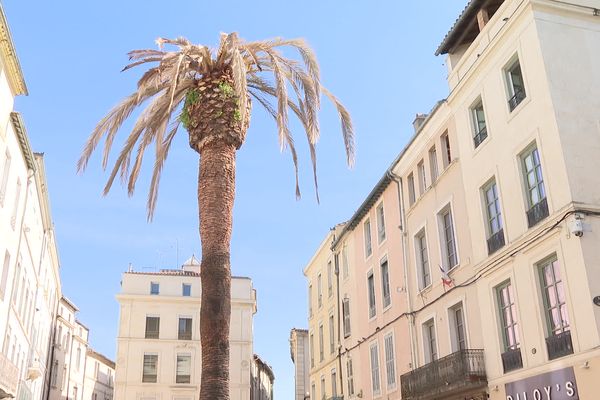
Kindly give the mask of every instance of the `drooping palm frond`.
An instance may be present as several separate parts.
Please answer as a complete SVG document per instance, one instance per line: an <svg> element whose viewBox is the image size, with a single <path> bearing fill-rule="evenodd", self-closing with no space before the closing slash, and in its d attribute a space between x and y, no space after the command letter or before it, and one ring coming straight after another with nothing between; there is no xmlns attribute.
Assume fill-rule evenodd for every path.
<svg viewBox="0 0 600 400"><path fill-rule="evenodd" d="M102 168L107 169L110 154L117 132L135 109L148 103L134 124L131 133L126 139L112 168L103 193L108 193L118 175L127 186L129 195L133 194L140 172L145 153L151 144L155 143L155 161L147 203L148 219L152 218L155 209L161 173L172 142L180 125L181 115L180 111L188 93L204 78L228 71L231 75L243 127L249 117L247 104L249 94L260 103L275 120L281 149L290 148L296 176L296 195L300 196L298 180L298 159L293 137L289 128L288 108L301 121L309 146L317 196L318 200L318 183L316 177L316 144L319 138L318 112L320 108L320 97L323 93L331 100L336 108L340 118L348 164L352 166L354 158L354 134L350 115L340 101L321 85L319 68L314 51L301 39L288 40L277 38L273 40L245 42L236 33L222 34L218 49L212 52L207 46L193 44L185 38L169 39L157 38L158 50L150 49L133 50L128 55L131 62L124 67L123 71L146 64L152 65L138 81L137 90L110 111L97 125L88 139L77 165L79 173L85 169L93 152L104 137L105 141L102 158ZM300 60L285 58L280 50L287 47L297 50ZM174 47L173 51L162 50L166 46Z"/></svg>

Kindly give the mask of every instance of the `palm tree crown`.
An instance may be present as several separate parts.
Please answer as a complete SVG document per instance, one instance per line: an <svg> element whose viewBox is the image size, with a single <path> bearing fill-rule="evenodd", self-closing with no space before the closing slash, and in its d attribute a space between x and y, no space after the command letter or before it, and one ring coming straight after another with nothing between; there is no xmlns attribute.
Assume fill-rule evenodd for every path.
<svg viewBox="0 0 600 400"><path fill-rule="evenodd" d="M181 124L189 131L191 148L199 152L205 144L216 138L228 140L239 148L244 140L250 117L251 97L260 103L277 122L280 149L289 147L294 164L296 177L296 194L299 198L297 154L288 123L288 109L292 110L302 124L308 141L318 199L315 146L319 137L318 113L321 93L325 94L335 105L340 118L348 165L352 165L354 158L354 139L352 123L348 112L335 96L321 86L319 70L315 55L302 39L286 40L282 39L248 42L241 40L236 33L221 34L220 46L213 52L206 46L193 44L183 37L174 40L161 38L157 39L159 49L135 50L128 54L131 62L122 71L147 63L158 63L145 72L138 82L137 90L110 111L98 124L89 138L78 162L78 171L84 170L94 150L105 135L105 141L102 162L103 169L107 167L111 148L118 130L135 108L149 101L135 123L114 165L104 189L104 194L108 193L117 175L127 184L129 195L133 194L145 152L151 144L155 143L155 161L147 204L148 218L151 219L155 209L161 172L175 134ZM279 49L287 46L297 50L302 61L286 58ZM163 51L164 44L174 46L175 51ZM271 104L271 100L276 100L276 106Z"/></svg>

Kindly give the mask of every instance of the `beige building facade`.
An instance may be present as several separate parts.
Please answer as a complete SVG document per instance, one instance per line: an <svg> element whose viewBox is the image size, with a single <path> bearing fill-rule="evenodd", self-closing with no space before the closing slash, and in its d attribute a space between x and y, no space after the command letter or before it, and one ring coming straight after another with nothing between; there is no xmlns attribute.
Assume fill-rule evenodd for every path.
<svg viewBox="0 0 600 400"><path fill-rule="evenodd" d="M290 352L292 361L294 364L294 375L295 387L294 400L305 400L306 396L310 396L310 358L309 335L309 330L293 328L290 333Z"/></svg>
<svg viewBox="0 0 600 400"><path fill-rule="evenodd" d="M135 272L131 270L123 274L121 292L117 296L120 306L115 383L115 400L191 400L198 397L200 388L201 357L200 352L200 262L192 256L180 269L164 270L157 272ZM233 277L231 293L230 358L230 391L232 400L249 400L251 389L251 368L253 360L253 316L256 311L256 293L249 278Z"/></svg>
<svg viewBox="0 0 600 400"><path fill-rule="evenodd" d="M600 52L600 1L508 0L470 1L435 53L447 55L449 95L427 114L417 116L414 123L415 134L361 206L333 241L327 257L344 259L343 250L351 252L348 282L341 280L338 302L350 299L350 316L344 316L340 306L338 320L349 320L351 334L340 340L340 361L352 359L352 370L343 369L344 398L461 399L593 399L600 388L597 378L600 353L600 253L598 243L600 228L600 188L597 174L600 169ZM378 254L377 241L366 234L374 229L379 198L383 199L386 227L394 227L389 233L387 249ZM376 269L386 251L390 267L391 309L377 309L385 291ZM398 393L390 389L385 347L387 329L393 331ZM311 371L311 382L319 377ZM372 272L375 284L368 282Z"/></svg>
<svg viewBox="0 0 600 400"><path fill-rule="evenodd" d="M87 350L85 366L85 379L83 389L83 400L112 400L114 392L114 385L115 363L103 355L89 348Z"/></svg>

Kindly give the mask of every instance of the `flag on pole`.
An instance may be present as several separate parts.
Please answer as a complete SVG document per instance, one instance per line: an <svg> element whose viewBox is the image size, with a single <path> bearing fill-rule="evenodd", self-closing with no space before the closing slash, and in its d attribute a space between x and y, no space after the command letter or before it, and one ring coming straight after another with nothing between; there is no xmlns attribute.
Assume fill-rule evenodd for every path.
<svg viewBox="0 0 600 400"><path fill-rule="evenodd" d="M448 275L444 268L440 265L439 264L439 268L441 272L441 277L444 287L446 286L450 287L453 283L453 281Z"/></svg>

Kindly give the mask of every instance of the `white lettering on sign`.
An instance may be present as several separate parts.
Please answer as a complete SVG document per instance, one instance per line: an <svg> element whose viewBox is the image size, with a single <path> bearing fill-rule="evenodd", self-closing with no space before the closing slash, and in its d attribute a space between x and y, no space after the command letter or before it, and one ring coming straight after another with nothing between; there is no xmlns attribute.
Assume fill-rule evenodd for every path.
<svg viewBox="0 0 600 400"><path fill-rule="evenodd" d="M541 393L539 389L535 389L533 392L533 394L534 400L541 400Z"/></svg>
<svg viewBox="0 0 600 400"><path fill-rule="evenodd" d="M571 381L567 381L565 385L566 391L567 389L567 394L569 397L573 397L574 395L573 383Z"/></svg>
<svg viewBox="0 0 600 400"><path fill-rule="evenodd" d="M551 398L551 386L548 386L544 387L545 392L547 396L547 400L550 400Z"/></svg>

